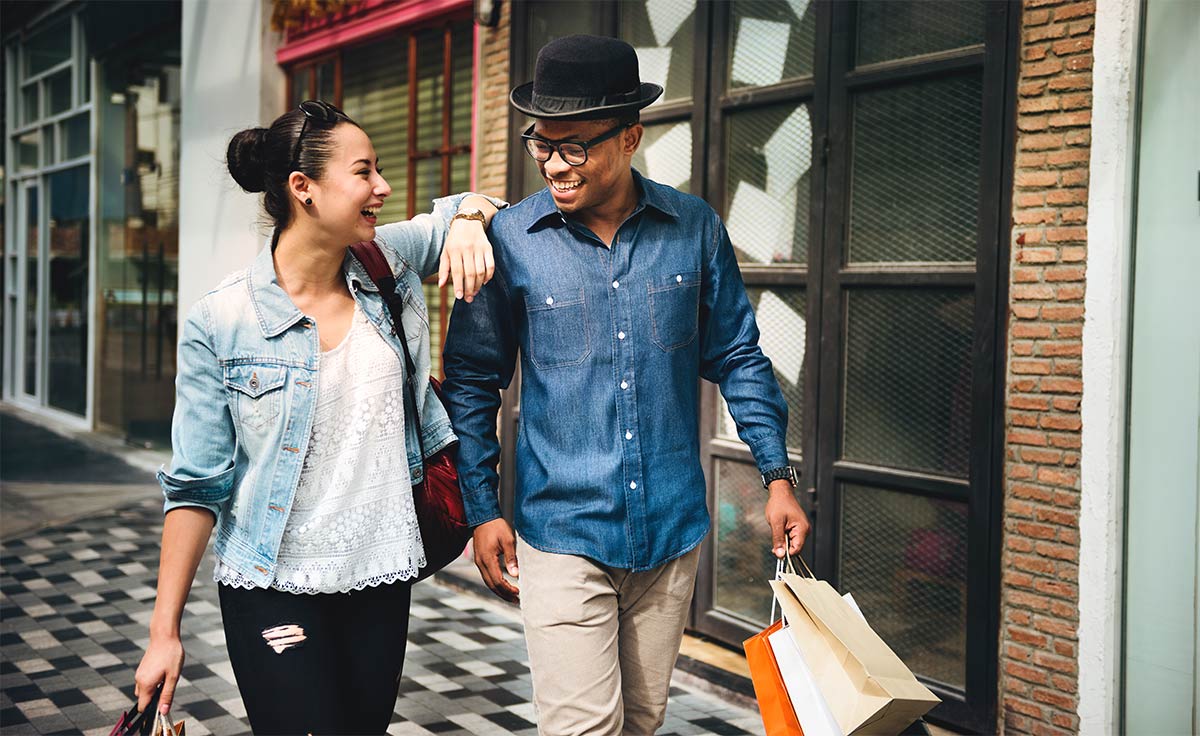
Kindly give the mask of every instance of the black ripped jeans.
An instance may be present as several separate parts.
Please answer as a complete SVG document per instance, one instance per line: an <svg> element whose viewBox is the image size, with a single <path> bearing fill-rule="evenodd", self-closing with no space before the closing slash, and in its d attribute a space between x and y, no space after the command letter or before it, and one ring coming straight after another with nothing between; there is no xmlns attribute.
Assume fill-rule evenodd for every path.
<svg viewBox="0 0 1200 736"><path fill-rule="evenodd" d="M254 734L383 734L389 725L396 701L406 647L411 589L411 582L405 581L342 594L296 594L270 589L243 589L218 584L227 649Z"/></svg>

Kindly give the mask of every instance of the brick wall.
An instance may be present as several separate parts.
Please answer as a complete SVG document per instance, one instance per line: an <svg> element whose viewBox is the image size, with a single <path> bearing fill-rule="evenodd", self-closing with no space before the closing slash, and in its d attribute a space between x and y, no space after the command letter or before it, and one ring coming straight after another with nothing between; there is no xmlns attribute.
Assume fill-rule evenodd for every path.
<svg viewBox="0 0 1200 736"><path fill-rule="evenodd" d="M1079 486L1081 369L1090 142L1092 66L1095 1L1023 0L1019 71L1008 344L1006 473L1000 666L1002 726L1006 732L1050 734L1077 732Z"/></svg>
<svg viewBox="0 0 1200 736"><path fill-rule="evenodd" d="M511 2L500 2L501 17L497 26L493 28L478 26L480 47L478 52L480 61L475 150L476 164L476 187L478 191L495 196L506 197L507 157L509 142L508 126L509 58Z"/></svg>

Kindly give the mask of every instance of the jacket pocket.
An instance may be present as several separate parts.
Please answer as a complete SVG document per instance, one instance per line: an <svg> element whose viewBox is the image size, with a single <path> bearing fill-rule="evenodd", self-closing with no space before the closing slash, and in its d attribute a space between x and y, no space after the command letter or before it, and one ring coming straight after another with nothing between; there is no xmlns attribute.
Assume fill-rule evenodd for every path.
<svg viewBox="0 0 1200 736"><path fill-rule="evenodd" d="M272 424L280 414L283 393L282 389L287 380L287 370L285 366L266 364L239 364L224 367L224 383L233 393L232 405L238 421L249 430L261 431Z"/></svg>
<svg viewBox="0 0 1200 736"><path fill-rule="evenodd" d="M526 296L526 310L529 326L529 358L538 368L547 369L581 364L591 352L587 326L586 302L583 289L579 288Z"/></svg>
<svg viewBox="0 0 1200 736"><path fill-rule="evenodd" d="M652 341L662 350L668 352L681 348L691 343L697 336L700 287L700 271L674 273L653 279L648 284L648 299L652 330Z"/></svg>

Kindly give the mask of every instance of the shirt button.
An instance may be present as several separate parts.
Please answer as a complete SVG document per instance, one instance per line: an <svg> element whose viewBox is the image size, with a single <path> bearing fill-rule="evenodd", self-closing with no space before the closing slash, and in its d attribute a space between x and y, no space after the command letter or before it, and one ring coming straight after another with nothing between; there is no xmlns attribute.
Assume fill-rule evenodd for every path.
<svg viewBox="0 0 1200 736"><path fill-rule="evenodd" d="M618 280L613 280L612 285L613 289L618 289L620 285Z"/></svg>
<svg viewBox="0 0 1200 736"><path fill-rule="evenodd" d="M637 482L631 482L629 485L631 490L636 490L637 486Z"/></svg>
<svg viewBox="0 0 1200 736"><path fill-rule="evenodd" d="M628 384L625 380L620 383L620 388L624 390L628 388Z"/></svg>
<svg viewBox="0 0 1200 736"><path fill-rule="evenodd" d="M548 305L553 305L554 301L552 297L548 297L545 302Z"/></svg>
<svg viewBox="0 0 1200 736"><path fill-rule="evenodd" d="M625 438L626 440L630 440L634 437L633 436L632 432L628 431L625 434Z"/></svg>
<svg viewBox="0 0 1200 736"><path fill-rule="evenodd" d="M624 332L620 331L617 336L619 340L624 340L626 336Z"/></svg>
<svg viewBox="0 0 1200 736"><path fill-rule="evenodd" d="M679 283L682 281L682 277L681 275L677 275L676 278L677 283Z"/></svg>

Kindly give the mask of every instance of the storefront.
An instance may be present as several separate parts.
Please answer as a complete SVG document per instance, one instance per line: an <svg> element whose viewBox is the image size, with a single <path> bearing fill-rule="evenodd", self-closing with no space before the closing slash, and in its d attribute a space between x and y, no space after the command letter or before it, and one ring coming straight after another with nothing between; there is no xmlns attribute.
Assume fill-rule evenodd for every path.
<svg viewBox="0 0 1200 736"><path fill-rule="evenodd" d="M5 38L6 144L10 171L6 182L3 397L7 400L84 428L105 427L137 442L164 442L173 404L178 235L180 7L178 2L62 4L20 19L20 30Z"/></svg>
<svg viewBox="0 0 1200 736"><path fill-rule="evenodd" d="M642 113L647 135L634 165L649 177L705 198L725 218L761 328L762 342L790 405L788 445L815 528L807 548L818 574L853 592L877 630L943 699L942 720L988 731L996 714L1002 428L997 423L1006 254L1013 86L1010 73L1013 9L1001 3L864 2L860 3L759 2L697 3L687 0L646 0L608 4L514 3L512 80L529 78L537 50L547 39L576 31L619 35L637 48L643 78L665 86L663 99ZM767 620L770 601L765 580L773 573L759 477L714 386L703 384L702 442L715 528L705 549L691 629L734 646ZM510 196L514 199L543 185L525 155L510 158ZM505 414L505 437L516 433L515 409ZM528 123L514 114L508 130L518 131Z"/></svg>

